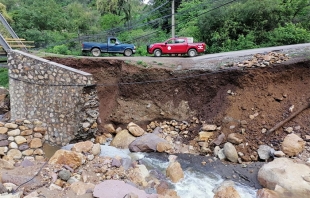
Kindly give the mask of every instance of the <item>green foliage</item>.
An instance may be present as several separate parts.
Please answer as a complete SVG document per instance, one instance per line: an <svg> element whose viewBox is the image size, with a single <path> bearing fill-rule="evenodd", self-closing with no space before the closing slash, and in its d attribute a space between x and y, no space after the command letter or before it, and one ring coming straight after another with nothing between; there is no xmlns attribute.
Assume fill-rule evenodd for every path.
<svg viewBox="0 0 310 198"><path fill-rule="evenodd" d="M272 31L269 33L268 38L270 42L268 44L269 46L282 45L296 44L301 43L310 42L310 32L307 30L301 27L298 27L298 23L297 25L291 23L287 23L284 27L280 27L276 28Z"/></svg>
<svg viewBox="0 0 310 198"><path fill-rule="evenodd" d="M0 86L7 88L9 87L9 83L8 70L7 68L0 68Z"/></svg>
<svg viewBox="0 0 310 198"><path fill-rule="evenodd" d="M104 15L100 18L100 22L102 25L100 26L104 29L102 30L107 30L120 26L122 19L122 17L111 13L109 13Z"/></svg>
<svg viewBox="0 0 310 198"><path fill-rule="evenodd" d="M52 48L48 50L48 52L58 54L66 55L70 54L70 50L68 48L68 46L67 46L63 44L64 45L59 45L55 46Z"/></svg>
<svg viewBox="0 0 310 198"><path fill-rule="evenodd" d="M30 0L0 0L0 10L19 37L31 41L35 41L36 48L47 48L49 52L64 54L72 54L79 55L80 51L80 42L87 41L100 42L110 35L117 36L121 41L134 44L137 48L136 55L141 56L147 56L146 45L157 42L162 42L171 37L171 1L157 0L147 5L138 0ZM222 6L227 1L201 0L183 0L175 2L176 35L194 37L194 41L204 41L207 45L207 53L211 53L254 48L264 46L282 45L309 42L310 22L310 0L241 0ZM5 29L0 26L1 33ZM88 38L90 34L94 36Z"/></svg>

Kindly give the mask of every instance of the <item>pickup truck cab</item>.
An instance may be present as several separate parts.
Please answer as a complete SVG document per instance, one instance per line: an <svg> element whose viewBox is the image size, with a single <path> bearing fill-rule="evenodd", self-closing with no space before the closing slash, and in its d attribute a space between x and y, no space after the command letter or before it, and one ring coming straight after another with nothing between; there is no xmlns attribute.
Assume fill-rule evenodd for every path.
<svg viewBox="0 0 310 198"><path fill-rule="evenodd" d="M149 54L154 54L154 56L159 57L164 54L186 54L191 57L197 56L199 53L203 53L204 52L206 48L206 44L204 43L193 43L193 38L191 37L178 37L176 38L171 38L162 43L155 43L147 46L147 50Z"/></svg>
<svg viewBox="0 0 310 198"><path fill-rule="evenodd" d="M82 53L84 54L90 52L93 56L97 57L101 55L101 53L117 53L122 54L125 56L130 56L136 52L136 47L132 44L128 44L122 43L115 37L108 37L107 41L106 43L90 42L83 42L82 45Z"/></svg>

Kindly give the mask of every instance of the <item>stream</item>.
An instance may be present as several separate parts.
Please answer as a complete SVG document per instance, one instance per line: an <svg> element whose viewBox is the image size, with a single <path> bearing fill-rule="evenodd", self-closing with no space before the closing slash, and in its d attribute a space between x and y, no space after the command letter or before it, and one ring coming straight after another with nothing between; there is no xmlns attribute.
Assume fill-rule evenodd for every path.
<svg viewBox="0 0 310 198"><path fill-rule="evenodd" d="M169 155L165 153L132 153L127 149L120 149L106 145L101 145L101 152L100 156L111 157L119 156L125 159L131 159L127 163L128 167L131 165L130 161L134 161L138 160L140 164L144 164L148 170L150 174L160 180L165 181L170 185L170 188L174 189L181 198L213 198L214 194L212 190L227 179L235 182L235 188L242 198L255 198L257 189L261 188L261 187L257 180L257 173L259 169L263 164L262 162L257 162L246 165L236 164L225 164L218 159L210 156L203 156L188 154L176 154L177 160L181 165L184 172L184 178L179 182L175 184L173 183L166 177L165 172L169 164L168 159ZM73 144L62 147L62 149L71 150ZM147 189L147 193L156 193L155 189ZM207 162L204 166L202 162Z"/></svg>

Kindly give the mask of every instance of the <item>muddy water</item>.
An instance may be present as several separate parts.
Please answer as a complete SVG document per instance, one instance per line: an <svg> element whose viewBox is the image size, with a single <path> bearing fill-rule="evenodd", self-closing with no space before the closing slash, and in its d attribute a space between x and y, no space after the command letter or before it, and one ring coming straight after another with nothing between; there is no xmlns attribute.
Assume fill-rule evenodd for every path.
<svg viewBox="0 0 310 198"><path fill-rule="evenodd" d="M43 150L45 154L45 157L49 159L54 155L57 150L61 149L61 146L53 146L47 143L44 143L43 146Z"/></svg>

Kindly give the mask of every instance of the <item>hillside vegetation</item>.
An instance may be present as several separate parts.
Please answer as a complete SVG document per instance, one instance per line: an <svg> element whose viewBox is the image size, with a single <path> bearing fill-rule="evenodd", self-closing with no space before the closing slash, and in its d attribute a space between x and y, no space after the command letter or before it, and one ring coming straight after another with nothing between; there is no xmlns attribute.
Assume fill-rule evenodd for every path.
<svg viewBox="0 0 310 198"><path fill-rule="evenodd" d="M44 51L62 54L80 55L81 41L104 41L107 36L117 36L121 41L135 44L138 48L137 51L138 55L147 55L146 45L155 42L162 42L171 36L171 0L151 0L146 4L139 0L23 0L0 0L0 10L19 37L35 42L35 47ZM193 36L195 41L204 41L207 45L207 53L212 53L237 50L271 46L302 43L310 41L310 0L222 0L218 1L212 0L175 0L175 6L176 36ZM8 35L2 26L1 34Z"/></svg>

